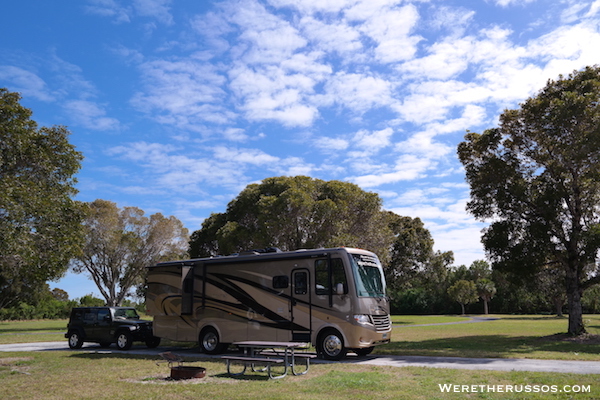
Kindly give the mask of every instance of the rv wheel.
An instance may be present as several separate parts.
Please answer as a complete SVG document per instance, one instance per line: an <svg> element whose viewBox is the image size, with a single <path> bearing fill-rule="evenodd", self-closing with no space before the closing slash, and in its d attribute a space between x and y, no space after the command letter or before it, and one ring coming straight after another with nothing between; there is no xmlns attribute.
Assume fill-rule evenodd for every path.
<svg viewBox="0 0 600 400"><path fill-rule="evenodd" d="M318 342L318 350L322 355L324 359L333 360L341 360L346 354L347 350L344 346L343 336L336 330L328 330L320 334Z"/></svg>
<svg viewBox="0 0 600 400"><path fill-rule="evenodd" d="M217 332L214 328L210 327L204 329L201 333L199 339L199 344L201 351L207 354L219 354L223 352L226 347L226 345L220 342L219 336Z"/></svg>

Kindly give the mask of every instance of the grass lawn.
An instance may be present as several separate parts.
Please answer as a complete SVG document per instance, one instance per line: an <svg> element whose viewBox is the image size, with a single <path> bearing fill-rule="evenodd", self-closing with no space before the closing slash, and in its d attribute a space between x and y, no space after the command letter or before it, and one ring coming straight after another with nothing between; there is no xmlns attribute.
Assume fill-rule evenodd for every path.
<svg viewBox="0 0 600 400"><path fill-rule="evenodd" d="M582 342L573 340L557 340L562 333L567 331L568 319L551 316L523 315L519 316L503 315L490 315L499 319L492 321L462 324L429 326L410 326L429 323L437 317L393 316L394 327L391 344L376 348L376 354L391 354L414 355L472 357L557 359L558 360L587 360L600 361L600 341L596 339ZM584 319L589 335L600 335L600 315L585 315ZM395 320L412 322L409 324L398 324ZM458 317L447 317L460 321L465 319Z"/></svg>
<svg viewBox="0 0 600 400"><path fill-rule="evenodd" d="M323 399L462 399L466 398L481 399L599 399L600 387L597 375L587 375L523 372L472 371L412 367L406 368L365 366L353 364L312 364L308 374L303 376L289 376L281 380L267 380L264 373L248 375L242 378L232 378L227 376L224 362L189 359L189 364L207 368L206 378L186 381L168 381L169 370L165 364L155 365L157 358L131 355L62 351L26 353L0 353L0 391L3 399L156 399L160 400L181 399ZM495 392L473 393L461 392L463 384L481 391L480 386L494 388ZM458 392L442 392L443 385L457 385ZM574 394L562 392L566 386L587 391ZM538 389L539 393L524 393L528 386L531 391ZM512 387L513 393L503 393ZM543 393L554 390L558 393Z"/></svg>
<svg viewBox="0 0 600 400"><path fill-rule="evenodd" d="M313 364L306 376L289 376L281 380L267 380L264 373L235 378L227 376L224 362L190 357L187 364L207 367L207 376L203 379L184 381L170 381L168 367L164 363L157 366L158 356L138 356L126 352L114 354L81 351L20 352L0 353L0 399L201 399L390 399L600 399L600 384L596 375L559 374L555 373L476 371L410 367L406 368L368 366L357 364ZM509 357L584 360L600 360L600 344L548 339L553 335L566 331L567 319L548 316L502 316L500 320L452 325L415 326L469 320L463 317L445 316L394 316L393 342L377 348L374 354L431 355L474 357ZM64 340L66 321L29 321L25 322L0 322L0 343L31 341ZM600 335L600 315L585 316L588 332ZM566 393L574 385L574 390L583 389L584 393ZM466 393L465 389L476 389L478 393ZM442 391L443 385L459 385L445 387L452 392ZM495 392L487 392L489 386Z"/></svg>

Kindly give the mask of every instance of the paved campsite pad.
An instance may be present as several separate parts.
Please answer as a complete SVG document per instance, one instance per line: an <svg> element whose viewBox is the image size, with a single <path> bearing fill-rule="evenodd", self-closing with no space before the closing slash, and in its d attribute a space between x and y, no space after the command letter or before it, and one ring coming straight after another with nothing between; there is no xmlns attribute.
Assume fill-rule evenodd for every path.
<svg viewBox="0 0 600 400"><path fill-rule="evenodd" d="M396 367L422 367L475 370L518 371L548 372L586 374L600 374L600 361L539 360L535 359L493 358L432 357L418 356L395 356L372 355L365 357L357 357L349 356L340 362L315 359L312 364L341 363L354 363L364 365L389 366ZM169 351L186 356L220 360L220 355L213 356L199 353L197 348L169 348L161 347L154 349L148 349L143 346L135 346L127 352L120 351L115 348L103 348L94 344L86 344L82 349L77 351L84 352L146 355L159 357L159 353ZM67 342L45 342L10 344L0 345L0 352L51 351L70 351Z"/></svg>

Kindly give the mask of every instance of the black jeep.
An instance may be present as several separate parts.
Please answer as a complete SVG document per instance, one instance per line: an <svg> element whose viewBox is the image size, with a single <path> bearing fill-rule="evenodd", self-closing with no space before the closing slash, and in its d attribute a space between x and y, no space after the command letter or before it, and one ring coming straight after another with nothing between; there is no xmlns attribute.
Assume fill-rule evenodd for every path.
<svg viewBox="0 0 600 400"><path fill-rule="evenodd" d="M106 348L115 342L119 350L128 350L132 345L133 341L144 341L149 348L156 348L160 343L160 338L153 336L152 321L141 320L135 309L127 307L80 307L72 309L66 335L70 349L79 349L84 342L95 342Z"/></svg>

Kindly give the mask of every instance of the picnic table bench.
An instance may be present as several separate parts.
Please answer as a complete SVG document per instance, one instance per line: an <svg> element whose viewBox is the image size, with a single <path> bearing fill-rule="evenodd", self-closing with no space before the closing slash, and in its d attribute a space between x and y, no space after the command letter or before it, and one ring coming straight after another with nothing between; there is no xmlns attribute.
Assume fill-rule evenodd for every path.
<svg viewBox="0 0 600 400"><path fill-rule="evenodd" d="M244 349L244 355L232 356L227 355L220 357L227 361L227 373L233 376L244 375L249 365L253 372L260 372L267 371L269 378L274 379L279 379L287 376L289 370L291 370L293 375L303 375L307 373L310 365L310 359L315 358L316 355L304 353L298 353L293 350L307 347L306 343L290 342L250 341L245 341L241 342L234 342L233 344ZM274 374L271 368L272 364L283 365L284 369L283 373L278 375ZM303 359L305 363L305 370L298 372L296 369L296 359ZM231 367L232 363L242 364L244 369L240 372L232 372ZM256 369L256 364L266 366L262 369Z"/></svg>

